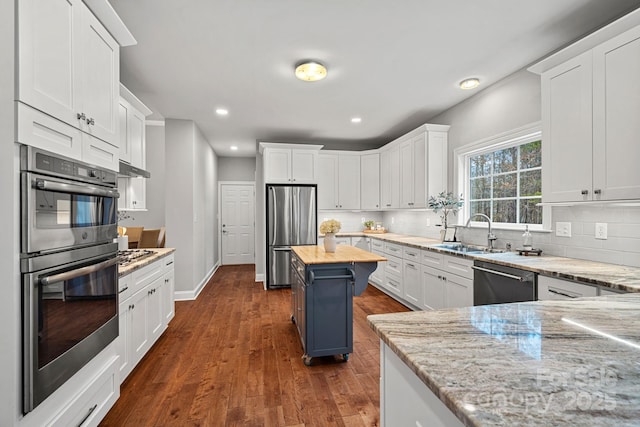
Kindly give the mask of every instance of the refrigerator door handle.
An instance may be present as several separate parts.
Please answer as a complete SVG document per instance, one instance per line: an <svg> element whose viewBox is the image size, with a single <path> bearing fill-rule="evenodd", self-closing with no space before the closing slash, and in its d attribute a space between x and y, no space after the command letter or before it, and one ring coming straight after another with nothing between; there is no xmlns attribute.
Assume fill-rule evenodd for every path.
<svg viewBox="0 0 640 427"><path fill-rule="evenodd" d="M291 249L291 248L274 248L271 250L276 251L289 251L290 253Z"/></svg>
<svg viewBox="0 0 640 427"><path fill-rule="evenodd" d="M270 246L276 245L275 244L277 233L277 221L275 217L275 207L277 206L276 199L276 192L275 188L271 186L269 188L271 191L273 195L273 203L270 209L274 212L273 225L272 241L270 242Z"/></svg>

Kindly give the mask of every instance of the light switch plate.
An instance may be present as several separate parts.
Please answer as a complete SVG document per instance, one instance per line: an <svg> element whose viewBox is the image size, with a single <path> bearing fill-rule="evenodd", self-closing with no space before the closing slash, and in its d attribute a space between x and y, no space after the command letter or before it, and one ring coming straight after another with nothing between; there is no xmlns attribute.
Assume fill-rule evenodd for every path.
<svg viewBox="0 0 640 427"><path fill-rule="evenodd" d="M595 228L595 238L597 239L606 240L607 238L607 223L596 223Z"/></svg>
<svg viewBox="0 0 640 427"><path fill-rule="evenodd" d="M571 237L571 223L569 222L557 222L556 225L556 236L563 237Z"/></svg>

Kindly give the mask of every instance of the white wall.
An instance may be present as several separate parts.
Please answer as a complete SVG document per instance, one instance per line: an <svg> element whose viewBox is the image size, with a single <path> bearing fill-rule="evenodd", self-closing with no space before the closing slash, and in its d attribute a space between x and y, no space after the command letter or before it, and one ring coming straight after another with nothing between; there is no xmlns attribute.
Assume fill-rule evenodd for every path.
<svg viewBox="0 0 640 427"><path fill-rule="evenodd" d="M218 160L218 181L255 181L256 158L254 157L220 157Z"/></svg>
<svg viewBox="0 0 640 427"><path fill-rule="evenodd" d="M175 258L176 272L176 299L187 299L195 297L219 263L219 256L217 252L216 218L217 206L217 156L193 121L186 120L166 119L165 124L166 173L165 178L166 191L165 196L165 216L167 231L167 246L176 248Z"/></svg>
<svg viewBox="0 0 640 427"><path fill-rule="evenodd" d="M20 383L21 368L20 357L20 306L19 245L19 168L17 144L12 143L17 139L14 133L15 126L14 105L14 75L15 63L14 42L15 38L14 9L16 2L3 0L0 4L0 141L0 194L6 206L0 210L0 219L2 223L0 238L3 243L0 247L0 272L2 272L2 297L0 301L0 426L14 426L21 414Z"/></svg>
<svg viewBox="0 0 640 427"><path fill-rule="evenodd" d="M146 125L146 156L145 160L146 170L150 172L151 176L146 183L146 203L147 211L131 212L126 213L131 217L119 222L121 226L142 226L146 228L157 228L165 226L165 193L166 189L165 164L165 131L164 126L152 126Z"/></svg>

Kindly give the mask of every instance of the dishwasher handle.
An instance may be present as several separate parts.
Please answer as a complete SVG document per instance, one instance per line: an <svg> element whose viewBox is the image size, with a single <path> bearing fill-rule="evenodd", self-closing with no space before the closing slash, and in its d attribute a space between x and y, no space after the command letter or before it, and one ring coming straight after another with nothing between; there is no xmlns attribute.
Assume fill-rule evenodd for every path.
<svg viewBox="0 0 640 427"><path fill-rule="evenodd" d="M488 273L497 275L511 279L513 279L521 282L526 280L526 279L520 276L515 275L485 268L476 266L472 266L472 269Z"/></svg>

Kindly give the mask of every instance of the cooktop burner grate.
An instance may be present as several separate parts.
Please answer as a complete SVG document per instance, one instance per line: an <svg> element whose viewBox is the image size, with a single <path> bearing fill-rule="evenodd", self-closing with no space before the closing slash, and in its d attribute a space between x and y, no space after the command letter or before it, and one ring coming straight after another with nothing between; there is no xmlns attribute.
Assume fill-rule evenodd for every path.
<svg viewBox="0 0 640 427"><path fill-rule="evenodd" d="M119 260L119 266L126 266L134 262L147 257L155 254L155 252L150 250L142 249L131 249L118 252Z"/></svg>

